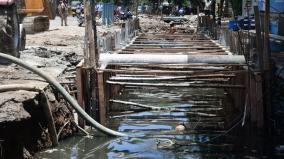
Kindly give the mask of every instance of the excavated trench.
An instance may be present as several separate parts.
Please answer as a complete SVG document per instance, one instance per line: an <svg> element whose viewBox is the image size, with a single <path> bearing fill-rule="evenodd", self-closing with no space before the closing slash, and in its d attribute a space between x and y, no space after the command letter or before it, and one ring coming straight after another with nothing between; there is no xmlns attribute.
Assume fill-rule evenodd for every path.
<svg viewBox="0 0 284 159"><path fill-rule="evenodd" d="M113 63L104 71L110 73L110 77L106 81L108 90L113 93L107 97L108 111L107 127L130 135L130 137L113 138L97 137L92 138L74 137L62 142L57 148L39 153L35 158L142 158L246 158L271 158L271 144L265 144L257 132L249 134L242 125L245 121L243 114L245 100L244 77L243 64L216 64L194 63L174 65L170 64L131 64ZM119 54L160 54L163 59L163 54L202 55L228 55L228 52L203 35L182 35L151 34L138 36L133 44L122 50ZM181 126L184 130L176 129Z"/></svg>
<svg viewBox="0 0 284 159"><path fill-rule="evenodd" d="M48 124L49 122L44 111L44 106L47 102L49 105L55 128L58 133L61 130L57 138L62 139L72 135L78 131L74 119L72 111L68 109L69 107L56 90L42 79L28 70L23 68L18 65L10 64L12 65L0 65L0 72L1 75L0 80L1 89L0 94L0 159L5 158L31 158L37 152L52 146L53 142ZM72 74L69 69L76 66L79 60L79 58L73 52L69 53L61 51L48 49L44 47L36 47L34 48L30 48L23 51L21 59L28 61L32 65L36 66L52 76L56 77L69 90L74 90L74 79L69 79ZM30 90L22 90L21 87L14 89L2 89L6 86L14 86L17 85L30 87ZM41 96L45 93L45 97ZM53 68L55 64L57 67ZM46 60L48 57L49 61Z"/></svg>

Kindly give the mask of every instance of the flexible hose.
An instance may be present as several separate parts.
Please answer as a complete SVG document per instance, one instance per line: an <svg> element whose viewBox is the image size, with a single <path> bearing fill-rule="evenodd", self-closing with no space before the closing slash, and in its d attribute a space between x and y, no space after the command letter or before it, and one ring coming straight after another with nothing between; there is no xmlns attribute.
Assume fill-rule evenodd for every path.
<svg viewBox="0 0 284 159"><path fill-rule="evenodd" d="M19 65L29 70L38 75L44 79L50 84L54 86L62 95L67 102L75 109L77 113L87 121L94 127L101 132L108 135L113 136L127 136L126 134L115 131L103 126L103 125L100 124L91 117L84 111L73 97L58 83L55 79L50 76L46 75L47 74L34 67L26 63L19 59L9 55L2 53L0 53L0 57Z"/></svg>

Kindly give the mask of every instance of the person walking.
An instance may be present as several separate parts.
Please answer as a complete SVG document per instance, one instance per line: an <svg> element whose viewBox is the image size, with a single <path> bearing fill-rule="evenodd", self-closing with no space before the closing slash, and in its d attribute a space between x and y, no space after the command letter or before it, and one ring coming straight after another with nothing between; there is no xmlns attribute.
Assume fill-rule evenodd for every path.
<svg viewBox="0 0 284 159"><path fill-rule="evenodd" d="M64 1L60 1L58 8L59 14L61 18L61 25L62 27L64 23L66 27L67 26L67 22L68 10L67 3L64 3Z"/></svg>

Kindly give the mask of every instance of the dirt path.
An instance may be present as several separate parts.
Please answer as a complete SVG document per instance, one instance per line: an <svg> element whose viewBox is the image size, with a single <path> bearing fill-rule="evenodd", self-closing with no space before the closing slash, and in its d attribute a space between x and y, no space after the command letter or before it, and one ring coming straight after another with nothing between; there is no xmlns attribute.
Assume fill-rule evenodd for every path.
<svg viewBox="0 0 284 159"><path fill-rule="evenodd" d="M85 28L83 27L79 27L78 28L76 19L72 17L68 17L68 26L61 26L59 17L58 16L55 20L51 20L50 23L50 30L45 32L35 34L31 35L27 35L27 48L41 46L41 47L45 47L52 50L55 50L67 52L74 52L78 55L83 55L83 40Z"/></svg>

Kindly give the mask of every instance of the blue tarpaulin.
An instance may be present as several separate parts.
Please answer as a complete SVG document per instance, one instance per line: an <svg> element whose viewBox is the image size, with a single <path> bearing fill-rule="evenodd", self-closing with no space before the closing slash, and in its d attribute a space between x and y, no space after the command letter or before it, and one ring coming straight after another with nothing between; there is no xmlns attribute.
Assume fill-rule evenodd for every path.
<svg viewBox="0 0 284 159"><path fill-rule="evenodd" d="M114 18L114 14L113 16L115 8L114 4L110 3L104 3L102 9L102 21L103 25L109 25L113 24Z"/></svg>

